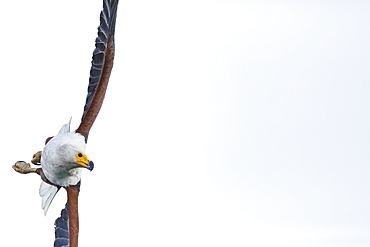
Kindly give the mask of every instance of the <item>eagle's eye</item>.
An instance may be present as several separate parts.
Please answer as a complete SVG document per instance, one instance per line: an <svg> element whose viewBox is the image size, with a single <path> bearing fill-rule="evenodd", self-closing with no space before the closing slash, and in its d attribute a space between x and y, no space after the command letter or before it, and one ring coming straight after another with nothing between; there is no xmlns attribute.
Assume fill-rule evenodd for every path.
<svg viewBox="0 0 370 247"><path fill-rule="evenodd" d="M78 157L82 157L83 156L82 153L78 153Z"/></svg>

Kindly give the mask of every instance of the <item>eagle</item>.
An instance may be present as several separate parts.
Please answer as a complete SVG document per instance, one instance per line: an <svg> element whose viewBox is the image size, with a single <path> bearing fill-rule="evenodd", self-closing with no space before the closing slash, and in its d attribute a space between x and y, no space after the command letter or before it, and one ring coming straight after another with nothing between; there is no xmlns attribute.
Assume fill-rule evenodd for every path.
<svg viewBox="0 0 370 247"><path fill-rule="evenodd" d="M89 132L101 108L104 99L113 65L115 50L115 38L114 40L116 18L117 14L118 0L103 0L103 8L100 14L100 24L98 28L98 36L95 41L95 47L92 58L86 101L83 111L81 122L75 131L70 131L71 120L62 126L59 132L54 136L46 138L44 149L36 153L31 162L36 165L41 165L41 168L32 168L30 164L23 161L18 161L13 165L13 169L21 174L32 173L39 174L42 180L39 193L42 198L42 208L46 214L50 205L60 188L65 188L67 192L67 202L65 208L61 211L61 215L55 222L55 234L54 247L78 247L78 241L79 224L78 211L78 199L81 181L81 167L92 171L94 167L94 163L90 160L85 152L86 144L88 140Z"/></svg>

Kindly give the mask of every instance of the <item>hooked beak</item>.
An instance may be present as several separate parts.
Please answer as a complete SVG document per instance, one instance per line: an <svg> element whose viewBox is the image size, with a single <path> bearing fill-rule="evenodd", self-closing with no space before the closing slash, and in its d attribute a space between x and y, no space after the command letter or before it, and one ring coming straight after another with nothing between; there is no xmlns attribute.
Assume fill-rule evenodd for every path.
<svg viewBox="0 0 370 247"><path fill-rule="evenodd" d="M91 171L94 169L94 165L93 161L89 160L86 155L79 152L76 154L77 160L77 164L84 168L85 168Z"/></svg>
<svg viewBox="0 0 370 247"><path fill-rule="evenodd" d="M88 170L92 171L94 169L94 165L93 161L89 161L86 167Z"/></svg>

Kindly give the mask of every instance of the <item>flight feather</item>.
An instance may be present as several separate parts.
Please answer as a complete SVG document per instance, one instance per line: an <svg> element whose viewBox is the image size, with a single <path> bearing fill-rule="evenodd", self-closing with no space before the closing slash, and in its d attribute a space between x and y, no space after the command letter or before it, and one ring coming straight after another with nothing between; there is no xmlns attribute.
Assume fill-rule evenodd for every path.
<svg viewBox="0 0 370 247"><path fill-rule="evenodd" d="M95 49L93 53L90 72L88 91L80 126L77 128L76 132L82 134L85 138L87 142L89 132L101 108L105 95L111 71L113 67L113 63L115 51L114 37L118 0L103 0L103 9L100 15L100 25L98 28L98 36L95 41Z"/></svg>

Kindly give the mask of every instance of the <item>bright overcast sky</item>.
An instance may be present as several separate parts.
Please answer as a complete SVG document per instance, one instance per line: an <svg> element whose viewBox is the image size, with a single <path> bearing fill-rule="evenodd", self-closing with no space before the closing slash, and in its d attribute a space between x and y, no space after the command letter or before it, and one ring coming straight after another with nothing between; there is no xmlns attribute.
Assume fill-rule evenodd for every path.
<svg viewBox="0 0 370 247"><path fill-rule="evenodd" d="M163 246L268 247L272 246L293 247L343 247L370 246L370 96L370 2L347 0L300 1L196 0L178 1L174 0L142 1L120 0L116 29L116 59L103 108L90 134L86 153L96 164L93 172L84 171L80 197L80 246L122 246L126 247ZM72 129L78 127L85 100L91 59L102 0L67 0L63 1L21 0L2 3L1 62L3 88L0 92L2 141L1 187L2 191L2 242L10 246L52 246L54 235L53 223L66 203L66 193L61 190L51 206L48 215L44 216L38 191L40 180L38 176L17 174L10 167L18 160L30 161L34 152L42 149L45 138L56 134L61 126L72 117Z"/></svg>

